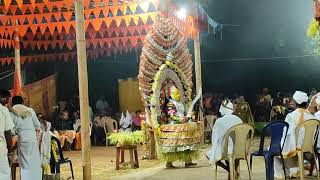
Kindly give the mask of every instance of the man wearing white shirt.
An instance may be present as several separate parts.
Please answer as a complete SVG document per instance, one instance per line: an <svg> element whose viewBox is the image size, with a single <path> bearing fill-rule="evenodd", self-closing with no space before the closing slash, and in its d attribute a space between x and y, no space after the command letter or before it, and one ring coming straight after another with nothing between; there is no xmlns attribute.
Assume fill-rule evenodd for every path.
<svg viewBox="0 0 320 180"><path fill-rule="evenodd" d="M290 178L295 177L298 173L298 169L297 162L298 160L296 154L296 149L301 147L303 140L304 135L304 131L300 129L298 139L296 139L295 132L296 127L305 121L315 119L315 116L307 109L308 103L309 96L305 93L300 91L296 91L293 96L293 98L296 103L297 109L287 115L285 121L289 124L289 128L287 134L283 147L282 153L285 159L284 160L285 164L286 174L284 174L282 164L279 158L275 157L274 165L275 177L277 179L283 179L285 176Z"/></svg>
<svg viewBox="0 0 320 180"><path fill-rule="evenodd" d="M221 104L219 112L221 113L222 117L216 120L215 124L212 131L212 149L208 152L207 153L207 157L211 163L218 163L216 164L229 172L229 163L227 160L225 165L221 160L223 152L223 146L224 136L229 129L234 126L240 124L244 123L243 122L238 116L234 115L233 116L234 108L232 102L227 99L226 99ZM231 138L229 141L228 147L228 151L229 155L232 152L233 148L233 143ZM236 166L238 166L239 161L236 161Z"/></svg>
<svg viewBox="0 0 320 180"><path fill-rule="evenodd" d="M41 180L42 178L41 160L40 157L39 146L37 138L37 134L39 134L41 130L40 127L40 123L33 109L23 105L24 102L22 96L16 96L12 98L12 106L13 104L11 116L15 124L14 130L18 137L17 142L18 157L17 158L20 168L20 180Z"/></svg>
<svg viewBox="0 0 320 180"><path fill-rule="evenodd" d="M7 180L11 179L11 171L9 166L8 157L8 152L12 154L12 146L11 141L12 143L11 134L11 128L12 130L14 126L9 110L4 106L8 103L10 95L9 91L4 90L0 90L0 179L3 180Z"/></svg>

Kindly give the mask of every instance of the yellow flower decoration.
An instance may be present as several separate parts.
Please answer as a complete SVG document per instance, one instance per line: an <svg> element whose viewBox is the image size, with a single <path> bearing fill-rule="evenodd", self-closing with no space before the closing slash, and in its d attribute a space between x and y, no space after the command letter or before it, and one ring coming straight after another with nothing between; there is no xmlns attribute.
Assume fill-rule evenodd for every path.
<svg viewBox="0 0 320 180"><path fill-rule="evenodd" d="M316 36L319 32L319 22L317 20L313 19L307 31L307 36L311 38L317 37Z"/></svg>

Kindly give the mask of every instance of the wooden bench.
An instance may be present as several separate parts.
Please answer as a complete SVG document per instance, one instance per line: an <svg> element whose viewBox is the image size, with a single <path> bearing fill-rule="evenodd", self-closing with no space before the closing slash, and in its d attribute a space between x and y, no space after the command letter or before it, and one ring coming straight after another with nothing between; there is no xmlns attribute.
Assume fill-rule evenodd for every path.
<svg viewBox="0 0 320 180"><path fill-rule="evenodd" d="M120 168L120 164L124 164L124 156L125 150L129 150L130 156L130 164L132 169L137 168L139 168L138 155L137 150L137 146L117 146L116 149L116 170L119 170Z"/></svg>

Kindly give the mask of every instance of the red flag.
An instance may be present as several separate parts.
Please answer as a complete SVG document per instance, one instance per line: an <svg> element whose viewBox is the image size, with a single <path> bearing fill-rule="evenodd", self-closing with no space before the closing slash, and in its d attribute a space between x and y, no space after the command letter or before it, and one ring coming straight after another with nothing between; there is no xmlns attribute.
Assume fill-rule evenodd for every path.
<svg viewBox="0 0 320 180"><path fill-rule="evenodd" d="M18 74L17 70L16 72L15 70L14 79L13 92L13 96L16 96L21 95L21 87L20 80Z"/></svg>

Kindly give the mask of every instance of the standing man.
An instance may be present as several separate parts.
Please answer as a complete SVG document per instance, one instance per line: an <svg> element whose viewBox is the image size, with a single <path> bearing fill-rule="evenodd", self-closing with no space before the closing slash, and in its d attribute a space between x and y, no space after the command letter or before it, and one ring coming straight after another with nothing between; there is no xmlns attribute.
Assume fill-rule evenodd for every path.
<svg viewBox="0 0 320 180"><path fill-rule="evenodd" d="M10 180L11 178L11 173L9 164L8 159L8 151L10 155L13 151L12 145L12 141L11 130L14 126L9 110L5 107L8 103L9 102L10 92L6 90L0 90L0 179L6 180Z"/></svg>
<svg viewBox="0 0 320 180"><path fill-rule="evenodd" d="M12 115L15 125L15 131L18 136L18 141L17 139L18 147L18 161L20 166L20 170L21 180L42 180L42 173L40 155L38 142L37 137L37 133L40 133L40 123L33 109L23 105L23 98L20 96L16 96L12 98L13 111Z"/></svg>

